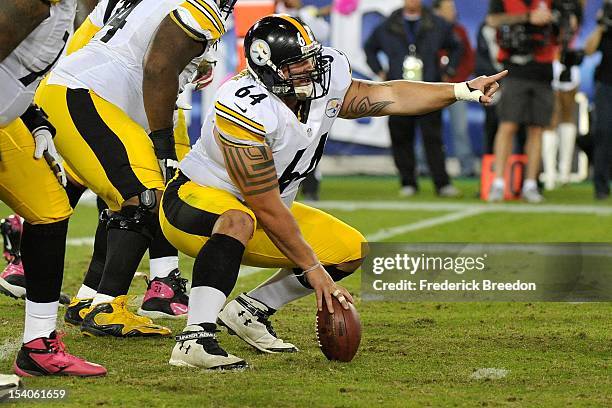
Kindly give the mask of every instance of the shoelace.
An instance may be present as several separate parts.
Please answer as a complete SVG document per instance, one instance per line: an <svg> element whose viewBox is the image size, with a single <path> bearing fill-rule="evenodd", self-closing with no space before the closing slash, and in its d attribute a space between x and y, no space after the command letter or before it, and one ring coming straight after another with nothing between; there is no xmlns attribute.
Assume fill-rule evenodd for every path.
<svg viewBox="0 0 612 408"><path fill-rule="evenodd" d="M56 332L56 337L54 338L49 338L48 342L51 349L55 352L59 354L65 354L65 345L62 341L61 339L65 336L65 332Z"/></svg>
<svg viewBox="0 0 612 408"><path fill-rule="evenodd" d="M268 332L273 336L277 338L278 338L277 334L276 334L271 322L270 323L269 317L263 318L265 317L260 317L259 316L258 321L265 325Z"/></svg>
<svg viewBox="0 0 612 408"><path fill-rule="evenodd" d="M195 342L202 345L208 354L220 355L227 356L227 352L221 348L215 335L214 337L204 338L199 339ZM219 332L219 330L215 330L215 334Z"/></svg>

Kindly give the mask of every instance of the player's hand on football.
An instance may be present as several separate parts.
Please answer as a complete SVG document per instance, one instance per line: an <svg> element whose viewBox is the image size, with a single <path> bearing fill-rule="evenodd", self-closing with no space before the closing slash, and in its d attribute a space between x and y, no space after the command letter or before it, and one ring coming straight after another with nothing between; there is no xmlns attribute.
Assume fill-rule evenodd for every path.
<svg viewBox="0 0 612 408"><path fill-rule="evenodd" d="M336 284L323 266L319 265L319 267L307 273L306 274L306 278L314 290L316 297L318 310L323 310L323 300L325 300L326 305L330 313L334 313L332 300L332 296L336 297L342 305L344 309L349 309L348 302L353 302L353 299L349 292L344 288Z"/></svg>
<svg viewBox="0 0 612 408"><path fill-rule="evenodd" d="M509 71L505 70L491 76L481 76L472 80L467 82L468 88L472 91L480 91L482 94L479 99L479 102L482 104L487 105L493 102L493 95L499 90L500 86L498 82L500 80L507 76L508 72Z"/></svg>
<svg viewBox="0 0 612 408"><path fill-rule="evenodd" d="M59 156L53 141L53 135L50 128L43 126L41 126L32 133L35 141L35 145L34 158L38 160L44 157L46 161L54 173L60 184L65 187L67 183L67 177Z"/></svg>

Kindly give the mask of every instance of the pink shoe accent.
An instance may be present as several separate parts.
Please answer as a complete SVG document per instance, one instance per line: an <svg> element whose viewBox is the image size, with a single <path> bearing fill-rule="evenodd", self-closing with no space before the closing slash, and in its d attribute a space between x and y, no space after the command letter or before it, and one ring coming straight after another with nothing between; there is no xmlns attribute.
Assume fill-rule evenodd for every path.
<svg viewBox="0 0 612 408"><path fill-rule="evenodd" d="M24 276L24 273L23 266L22 262L16 263L16 264L12 262L8 264L0 275L0 278L5 279L9 276L14 275L19 275Z"/></svg>
<svg viewBox="0 0 612 408"><path fill-rule="evenodd" d="M9 223L10 229L15 236L21 237L22 231L23 230L21 217L17 214L13 214L5 218L5 221ZM3 251L3 255L7 262L12 262L14 259L14 255L7 251Z"/></svg>
<svg viewBox="0 0 612 408"><path fill-rule="evenodd" d="M188 306L184 304L178 303L171 303L170 306L171 310L173 311L175 316L183 315L188 313Z"/></svg>
<svg viewBox="0 0 612 408"><path fill-rule="evenodd" d="M155 298L172 299L174 296L174 292L171 287L164 283L159 281L152 281L150 287L145 294L143 301L143 303L150 299Z"/></svg>
<svg viewBox="0 0 612 408"><path fill-rule="evenodd" d="M17 375L22 376L61 375L66 375L86 377L91 376L102 376L107 374L107 370L102 366L77 357L66 352L64 343L61 340L64 334L58 333L54 337L35 339L23 345L14 364L14 370Z"/></svg>

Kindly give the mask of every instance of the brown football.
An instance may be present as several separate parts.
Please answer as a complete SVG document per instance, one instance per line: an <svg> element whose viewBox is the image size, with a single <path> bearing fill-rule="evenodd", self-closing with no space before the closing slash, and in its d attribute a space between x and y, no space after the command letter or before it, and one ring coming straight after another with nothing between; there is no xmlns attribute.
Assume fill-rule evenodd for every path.
<svg viewBox="0 0 612 408"><path fill-rule="evenodd" d="M353 359L358 350L361 338L361 324L358 312L353 305L349 303L349 310L343 308L338 300L334 296L333 300L334 314L329 314L324 300L323 311L318 311L316 317L316 332L320 348L327 359L348 362Z"/></svg>

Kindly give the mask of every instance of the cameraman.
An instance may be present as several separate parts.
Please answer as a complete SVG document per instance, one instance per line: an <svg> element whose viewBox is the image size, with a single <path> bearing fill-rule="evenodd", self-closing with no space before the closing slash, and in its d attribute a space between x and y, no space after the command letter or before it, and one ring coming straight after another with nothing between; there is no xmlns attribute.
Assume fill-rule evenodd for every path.
<svg viewBox="0 0 612 408"><path fill-rule="evenodd" d="M607 199L610 195L610 165L612 161L612 0L605 0L603 8L599 13L598 24L587 40L585 47L585 53L590 56L599 50L602 54L602 60L595 73L596 85L595 108L594 142L595 146L594 155L594 176L595 198L599 200Z"/></svg>
<svg viewBox="0 0 612 408"><path fill-rule="evenodd" d="M557 50L557 37L553 30L553 0L491 0L487 24L498 29L498 39L500 47L498 59L509 71L498 108L500 123L495 142L495 169L496 175L489 194L489 201L502 201L504 194L504 171L507 159L512 151L513 139L521 124L527 127L527 136L526 150L528 162L522 196L527 202L536 203L544 201L538 190L536 179L539 173L543 129L551 124L554 100L551 84L554 75L552 66Z"/></svg>

